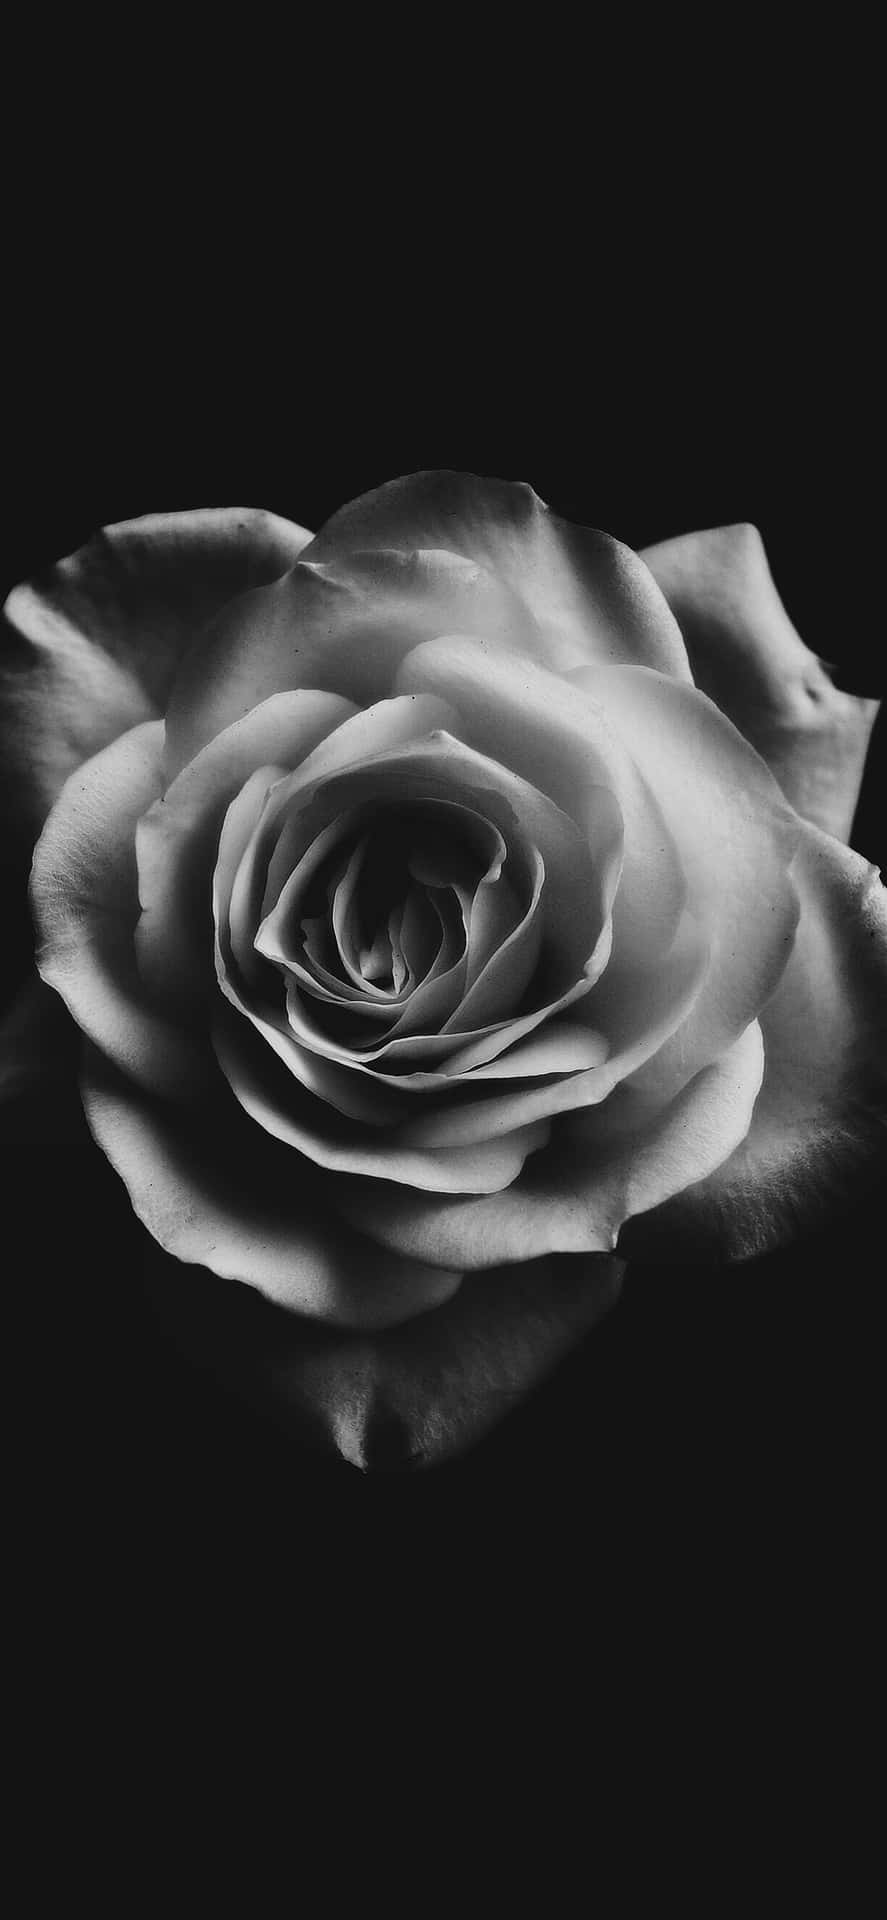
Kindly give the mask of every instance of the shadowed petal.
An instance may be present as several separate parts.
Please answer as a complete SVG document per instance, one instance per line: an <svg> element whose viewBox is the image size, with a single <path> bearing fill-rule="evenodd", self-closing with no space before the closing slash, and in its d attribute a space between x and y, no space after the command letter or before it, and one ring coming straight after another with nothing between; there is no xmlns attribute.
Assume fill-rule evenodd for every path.
<svg viewBox="0 0 887 1920"><path fill-rule="evenodd" d="M625 1131L617 1123L609 1139L608 1107L597 1108L592 1116L572 1115L553 1131L550 1147L529 1160L520 1178L503 1193L474 1199L375 1191L368 1182L342 1193L344 1217L393 1250L457 1264L466 1271L551 1254L614 1250L625 1222L679 1192L730 1155L748 1130L763 1071L763 1049L759 1027L755 1022L722 1059L700 1072L673 1101L662 1104L633 1097L631 1124Z"/></svg>
<svg viewBox="0 0 887 1920"><path fill-rule="evenodd" d="M150 1005L136 965L132 934L139 913L134 835L139 817L157 798L161 788L162 722L148 722L120 737L70 777L50 815L34 854L30 897L38 934L37 966L43 979L59 993L82 1030L129 1074L150 1090L189 1099L216 1075L210 1050Z"/></svg>
<svg viewBox="0 0 887 1920"><path fill-rule="evenodd" d="M734 525L688 534L646 549L642 556L656 578L681 626L695 679L761 754L797 811L843 841L849 838L869 741L880 702L844 692L832 685L826 664L805 646L788 616L773 582L761 536L753 525Z"/></svg>
<svg viewBox="0 0 887 1920"><path fill-rule="evenodd" d="M811 1228L887 1177L887 892L872 865L814 827L806 825L793 871L801 902L801 918L793 952L778 989L760 1015L766 1054L765 1079L746 1141L716 1174L632 1229L625 1248L644 1254L662 1248L705 1257L742 1258L762 1253Z"/></svg>
<svg viewBox="0 0 887 1920"><path fill-rule="evenodd" d="M136 1215L161 1247L178 1261L200 1264L225 1279L241 1281L297 1312L347 1326L387 1326L446 1301L459 1286L460 1275L408 1259L401 1261L363 1241L331 1211L318 1203L316 1170L263 1135L257 1144L234 1102L219 1101L186 1119L169 1103L153 1099L127 1081L92 1048L87 1048L80 1083L87 1119L95 1139L125 1183Z"/></svg>
<svg viewBox="0 0 887 1920"><path fill-rule="evenodd" d="M394 1470L439 1465L460 1455L521 1406L616 1303L624 1269L621 1260L599 1255L532 1262L474 1275L442 1305L398 1327L368 1335L318 1327L272 1306L252 1290L221 1286L206 1274L171 1270L169 1261L154 1260L146 1276L156 1303L179 1342L264 1411L360 1470Z"/></svg>
<svg viewBox="0 0 887 1920"><path fill-rule="evenodd" d="M519 1116L507 1131L464 1150L461 1143L441 1148L414 1136L410 1124L382 1136L346 1119L287 1072L277 1051L270 1051L252 1024L223 1009L216 1021L213 1037L217 1058L240 1105L261 1128L318 1165L342 1175L366 1175L434 1192L489 1193L513 1182L528 1156L548 1139L548 1121L531 1114L525 1124Z"/></svg>
<svg viewBox="0 0 887 1920"><path fill-rule="evenodd" d="M14 590L7 599L0 657L1 742L15 827L34 836L70 772L118 735L161 711L180 659L205 624L228 600L290 569L312 536L292 523L254 509L208 509L153 515L107 527L81 549Z"/></svg>
<svg viewBox="0 0 887 1920"><path fill-rule="evenodd" d="M272 698L222 734L196 757L139 821L136 836L141 914L134 934L139 970L152 993L175 1005L203 1000L212 981L212 873L220 828L227 805L258 767L271 763L283 769L294 767L354 710L349 703L334 695L304 691Z"/></svg>

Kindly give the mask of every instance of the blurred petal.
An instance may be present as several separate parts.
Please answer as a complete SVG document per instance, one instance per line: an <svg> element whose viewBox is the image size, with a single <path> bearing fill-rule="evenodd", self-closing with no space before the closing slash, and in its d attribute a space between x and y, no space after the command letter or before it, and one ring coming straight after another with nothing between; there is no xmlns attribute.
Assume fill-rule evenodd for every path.
<svg viewBox="0 0 887 1920"><path fill-rule="evenodd" d="M619 1118L609 1139L608 1106L595 1109L593 1116L572 1116L553 1131L550 1147L529 1160L520 1178L504 1192L470 1199L411 1193L378 1195L368 1184L343 1192L342 1213L365 1233L405 1255L457 1264L467 1271L508 1261L532 1260L547 1254L614 1250L625 1221L661 1203L725 1160L747 1133L763 1070L763 1049L759 1027L755 1022L722 1059L699 1073L672 1102L661 1103L619 1093L614 1107ZM631 1097L630 1125L625 1126L621 1100Z"/></svg>
<svg viewBox="0 0 887 1920"><path fill-rule="evenodd" d="M169 514L153 514L103 529L83 548L12 592L6 604L0 668L0 744L9 777L14 824L33 838L70 772L118 735L161 711L179 660L207 621L231 598L274 579L291 566L311 537L305 530L265 512L249 509L209 509Z"/></svg>
<svg viewBox="0 0 887 1920"><path fill-rule="evenodd" d="M679 630L649 572L634 552L604 533L559 519L528 485L448 471L428 471L393 480L343 507L327 521L305 554L308 563L331 562L359 548L443 549L483 565L524 603L534 619L542 643L527 652L558 671L587 662L639 662L689 681L690 673ZM437 631L459 632L459 621L451 620Z"/></svg>
<svg viewBox="0 0 887 1920"><path fill-rule="evenodd" d="M801 905L801 919L791 959L775 994L760 1015L766 1058L765 1080L746 1141L718 1172L633 1229L626 1248L646 1254L648 1248L738 1259L765 1252L815 1226L887 1177L887 892L869 863L814 827L806 826L794 869Z"/></svg>
<svg viewBox="0 0 887 1920"><path fill-rule="evenodd" d="M869 741L880 702L843 692L832 685L826 665L806 647L788 617L773 582L761 536L753 525L735 525L688 534L644 550L642 557L656 578L681 626L695 680L760 752L798 812L842 840L849 838Z"/></svg>
<svg viewBox="0 0 887 1920"><path fill-rule="evenodd" d="M392 1257L367 1244L318 1200L317 1171L263 1134L258 1141L233 1101L216 1101L200 1111L199 1121L133 1086L92 1048L86 1048L81 1083L85 1112L93 1135L127 1187L135 1213L158 1244L178 1261L202 1265L224 1279L241 1281L296 1312L347 1326L384 1327L446 1301L459 1286L459 1274Z"/></svg>
<svg viewBox="0 0 887 1920"><path fill-rule="evenodd" d="M183 664L169 703L167 721L167 760L170 777L217 733L274 692L309 686L337 692L365 707L390 693L399 662L416 642L444 631L458 630L510 652L534 648L534 625L529 614L509 588L474 562L449 553L385 551L371 554L347 553L328 565L300 563L273 587L247 595L224 611Z"/></svg>
<svg viewBox="0 0 887 1920"><path fill-rule="evenodd" d="M271 762L283 769L294 767L354 710L349 703L334 695L305 691L272 698L220 735L192 761L138 822L136 839L141 915L134 934L139 970L151 992L174 1005L204 998L212 982L212 874L220 828L226 807L256 769Z"/></svg>
<svg viewBox="0 0 887 1920"><path fill-rule="evenodd" d="M370 1335L314 1326L269 1304L252 1290L222 1287L206 1274L170 1270L169 1262L157 1260L148 1276L154 1297L180 1343L289 1430L295 1428L360 1470L394 1470L439 1465L463 1453L527 1400L617 1301L623 1270L622 1261L602 1255L533 1262L474 1275L442 1305L399 1326Z"/></svg>
<svg viewBox="0 0 887 1920"><path fill-rule="evenodd" d="M156 800L161 788L162 723L149 722L122 736L71 775L49 817L34 855L30 896L38 935L37 965L42 978L60 994L80 1028L125 1071L153 1091L190 1099L215 1074L211 1053L189 1034L150 1006L134 960L133 932L138 914L135 831L139 816Z"/></svg>

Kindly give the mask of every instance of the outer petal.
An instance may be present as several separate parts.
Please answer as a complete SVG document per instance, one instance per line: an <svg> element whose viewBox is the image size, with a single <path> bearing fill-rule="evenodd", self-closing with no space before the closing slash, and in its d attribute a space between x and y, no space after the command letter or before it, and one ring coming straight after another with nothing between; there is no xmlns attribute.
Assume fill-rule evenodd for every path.
<svg viewBox="0 0 887 1920"><path fill-rule="evenodd" d="M702 1072L670 1103L638 1102L627 1127L617 1124L609 1137L608 1108L601 1108L593 1118L573 1116L555 1133L550 1147L530 1160L519 1180L505 1192L470 1200L377 1191L366 1185L343 1192L342 1211L356 1226L402 1254L460 1264L466 1270L558 1253L613 1251L624 1221L661 1203L727 1158L747 1133L764 1068L760 1029L754 1022L726 1056Z"/></svg>
<svg viewBox="0 0 887 1920"><path fill-rule="evenodd" d="M344 506L326 523L304 556L312 563L328 562L357 548L443 548L484 565L518 595L533 615L545 647L536 657L559 670L595 660L609 664L634 661L689 681L690 673L680 633L650 575L636 554L606 534L558 519L528 485L446 471L427 471L394 480Z"/></svg>
<svg viewBox="0 0 887 1920"><path fill-rule="evenodd" d="M763 1253L806 1230L887 1176L887 892L872 865L811 825L805 828L794 868L802 914L793 953L780 985L761 1016L767 1060L764 1083L747 1139L719 1171L630 1231L625 1250L739 1258Z"/></svg>
<svg viewBox="0 0 887 1920"><path fill-rule="evenodd" d="M69 774L113 738L161 710L180 657L207 621L231 598L277 577L292 565L311 537L305 530L265 512L249 509L210 509L170 514L154 514L106 528L85 546L30 583L15 588L7 600L0 667L1 744L11 778L15 825L33 837Z"/></svg>
<svg viewBox="0 0 887 1920"><path fill-rule="evenodd" d="M158 1259L146 1275L158 1305L180 1342L267 1413L270 1407L287 1431L295 1426L360 1470L406 1469L441 1464L462 1453L529 1397L617 1301L624 1264L609 1256L530 1262L473 1276L444 1304L401 1325L370 1335L314 1326L265 1301L252 1289L219 1286L211 1276Z"/></svg>
<svg viewBox="0 0 887 1920"><path fill-rule="evenodd" d="M50 815L34 855L31 895L39 942L37 962L41 977L59 992L82 1030L129 1074L154 1091L188 1098L214 1074L211 1056L189 1034L149 1006L135 963L132 932L138 915L134 837L138 819L161 789L162 723L149 722L123 735L71 776Z"/></svg>
<svg viewBox="0 0 887 1920"><path fill-rule="evenodd" d="M840 691L832 684L826 664L806 647L792 624L774 585L761 536L753 525L736 525L685 535L646 549L642 556L656 578L681 626L696 682L734 722L758 750L799 812L842 840L849 838L870 735L880 702Z"/></svg>
<svg viewBox="0 0 887 1920"><path fill-rule="evenodd" d="M401 1261L366 1244L317 1200L317 1172L263 1134L258 1138L232 1102L220 1102L184 1119L167 1103L148 1098L92 1049L87 1048L81 1084L87 1120L95 1138L127 1186L135 1212L155 1240L177 1260L201 1265L224 1278L242 1281L291 1309L348 1326L387 1326L441 1303L457 1291L460 1275L410 1260Z"/></svg>
<svg viewBox="0 0 887 1920"><path fill-rule="evenodd" d="M473 561L450 553L384 551L338 555L331 564L299 564L273 587L245 595L222 613L183 664L167 709L167 762L171 776L222 729L275 692L310 686L342 694L363 708L389 694L400 661L417 642L445 631L460 630L508 652L539 651L541 644L530 613L508 587Z"/></svg>

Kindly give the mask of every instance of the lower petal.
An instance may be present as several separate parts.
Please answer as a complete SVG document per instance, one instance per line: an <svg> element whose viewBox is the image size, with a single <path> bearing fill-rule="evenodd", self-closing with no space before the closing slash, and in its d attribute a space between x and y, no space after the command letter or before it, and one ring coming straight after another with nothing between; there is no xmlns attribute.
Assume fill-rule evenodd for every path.
<svg viewBox="0 0 887 1920"><path fill-rule="evenodd" d="M263 1135L257 1144L237 1107L217 1103L186 1122L170 1104L150 1098L125 1080L94 1048L86 1048L80 1088L91 1133L126 1185L136 1214L156 1242L176 1260L205 1267L221 1277L242 1282L297 1313L348 1326L380 1327L393 1325L448 1300L460 1286L460 1274L394 1256L369 1244L316 1201L316 1171Z"/></svg>
<svg viewBox="0 0 887 1920"><path fill-rule="evenodd" d="M464 1271L556 1253L613 1252L625 1222L676 1194L726 1160L747 1133L763 1072L763 1048L759 1027L754 1023L720 1061L705 1069L671 1102L661 1107L627 1094L632 1103L627 1125L625 1103L617 1094L612 1117L613 1136L608 1138L608 1105L590 1118L573 1119L557 1130L548 1149L530 1160L520 1178L506 1192L475 1199L455 1199L372 1187L349 1187L342 1200L344 1215L363 1231L405 1255L459 1265Z"/></svg>
<svg viewBox="0 0 887 1920"><path fill-rule="evenodd" d="M290 1432L293 1428L363 1471L437 1466L464 1452L525 1402L617 1302L624 1263L609 1256L592 1257L529 1262L473 1276L441 1305L397 1326L373 1334L316 1326L274 1307L252 1289L222 1286L210 1275L156 1261L146 1276L156 1303L176 1337L204 1365L211 1362L224 1381L274 1417Z"/></svg>
<svg viewBox="0 0 887 1920"><path fill-rule="evenodd" d="M247 1021L223 1010L215 1025L213 1038L218 1060L239 1105L264 1132L321 1167L339 1174L365 1176L440 1193L478 1194L496 1191L514 1181L528 1156L548 1141L548 1119L531 1117L524 1125L519 1119L505 1134L466 1146L438 1147L413 1138L414 1128L408 1126L382 1135L345 1117L299 1082Z"/></svg>

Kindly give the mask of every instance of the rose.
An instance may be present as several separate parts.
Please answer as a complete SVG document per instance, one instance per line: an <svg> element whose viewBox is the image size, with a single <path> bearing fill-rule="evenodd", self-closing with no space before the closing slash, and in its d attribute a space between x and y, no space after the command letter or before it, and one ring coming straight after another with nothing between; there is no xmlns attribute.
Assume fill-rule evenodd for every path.
<svg viewBox="0 0 887 1920"><path fill-rule="evenodd" d="M87 1122L167 1262L191 1263L244 1285L203 1291L197 1335L208 1347L245 1286L276 1304L249 1323L249 1347L286 1398L318 1414L348 1457L365 1461L393 1431L409 1456L440 1459L488 1425L611 1301L625 1250L693 1243L731 1258L778 1245L874 1165L883 1136L887 913L876 871L844 847L875 705L839 693L789 625L753 530L728 529L669 542L641 558L603 534L558 522L528 488L434 473L395 482L342 509L316 537L268 515L219 512L158 516L118 527L8 602L13 639L3 684L16 823L39 838L31 877L40 973L65 1002L84 1039L80 1081Z"/></svg>

